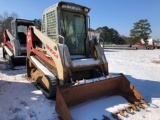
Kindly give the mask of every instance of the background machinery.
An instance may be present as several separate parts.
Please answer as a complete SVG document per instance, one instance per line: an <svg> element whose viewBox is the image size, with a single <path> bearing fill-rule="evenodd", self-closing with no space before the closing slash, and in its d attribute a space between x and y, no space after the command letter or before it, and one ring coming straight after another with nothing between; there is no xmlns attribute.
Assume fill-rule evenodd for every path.
<svg viewBox="0 0 160 120"><path fill-rule="evenodd" d="M28 27L34 25L34 22L30 20L19 19L15 19L11 21L11 30L7 29L4 30L3 35L3 41L4 39L3 46L3 58L8 60L11 66L13 67L19 65L25 65L26 61L26 34Z"/></svg>
<svg viewBox="0 0 160 120"><path fill-rule="evenodd" d="M69 111L69 108L76 105L84 102L91 99L96 99L100 97L106 96L119 95L126 99L131 105L124 110L129 112L132 107L135 111L137 106L142 106L142 104L148 104L141 95L136 89L123 74L119 74L112 77L109 73L108 68L108 63L104 54L104 51L98 43L91 40L93 45L90 45L91 43L88 38L88 13L90 9L84 6L72 3L64 2L60 2L46 9L45 10L42 17L42 32L35 27L31 26L28 30L27 35L27 74L28 78L32 79L41 89L47 98L56 97L56 109L60 116L65 120L71 120L73 119ZM111 113L116 118L118 118L117 113ZM124 116L123 110L120 110L120 114Z"/></svg>
<svg viewBox="0 0 160 120"><path fill-rule="evenodd" d="M147 43L144 43L146 42L142 39L134 45L133 46L137 47L139 49L148 49L146 50L151 49L152 49L152 50L156 48L156 46L153 39L152 38L148 38L147 41Z"/></svg>

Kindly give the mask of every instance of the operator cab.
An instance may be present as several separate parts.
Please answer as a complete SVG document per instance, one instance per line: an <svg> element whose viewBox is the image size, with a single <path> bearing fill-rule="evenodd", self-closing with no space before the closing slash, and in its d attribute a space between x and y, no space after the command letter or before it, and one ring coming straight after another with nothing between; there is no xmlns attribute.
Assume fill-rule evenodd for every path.
<svg viewBox="0 0 160 120"><path fill-rule="evenodd" d="M61 35L64 37L64 41L60 41L58 42L62 44L66 44L69 50L71 57L71 59L75 59L84 58L87 56L88 56L89 47L88 38L88 24L87 13L88 13L90 9L86 7L72 3L62 2L60 2L48 8L44 11L42 19L42 32L44 33L52 39L55 40L59 39L58 36Z"/></svg>
<svg viewBox="0 0 160 120"><path fill-rule="evenodd" d="M29 26L33 26L34 25L34 21L22 19L15 19L11 21L11 32L14 37L18 40L19 40L20 45L21 49L21 53L24 54L26 54L26 34Z"/></svg>

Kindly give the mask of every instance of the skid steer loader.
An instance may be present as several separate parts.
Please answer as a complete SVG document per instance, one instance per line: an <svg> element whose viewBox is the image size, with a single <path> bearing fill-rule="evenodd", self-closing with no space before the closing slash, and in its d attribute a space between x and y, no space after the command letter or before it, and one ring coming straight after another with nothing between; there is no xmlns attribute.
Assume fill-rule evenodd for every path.
<svg viewBox="0 0 160 120"><path fill-rule="evenodd" d="M3 58L8 60L12 68L15 66L24 65L26 64L26 33L29 26L34 25L34 21L22 19L15 19L11 21L11 32L9 29L5 29L3 33L3 41L4 39L3 46Z"/></svg>
<svg viewBox="0 0 160 120"><path fill-rule="evenodd" d="M70 120L74 119L69 110L72 107L85 102L89 100L96 99L106 96L106 97L117 95L121 96L128 101L130 105L121 110L120 108L117 112L111 112L112 116L118 119L118 112L125 117L124 110L132 114L131 109L137 110L137 106L142 107L142 103L148 105L141 95L136 89L123 74L119 74L111 77L108 70L108 63L104 54L104 52L100 45L94 40L89 41L88 37L88 15L87 15L90 10L89 8L77 4L66 2L60 2L46 9L45 10L42 17L42 31L39 31L36 27L30 26L27 33L27 76L34 81L43 92L46 97L49 98L56 97L56 110L59 114L64 120Z"/></svg>

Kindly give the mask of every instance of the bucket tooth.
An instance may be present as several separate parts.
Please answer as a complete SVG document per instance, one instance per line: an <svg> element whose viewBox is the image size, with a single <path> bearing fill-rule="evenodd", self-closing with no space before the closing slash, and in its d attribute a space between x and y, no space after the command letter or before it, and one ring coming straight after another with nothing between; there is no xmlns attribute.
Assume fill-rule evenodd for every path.
<svg viewBox="0 0 160 120"><path fill-rule="evenodd" d="M79 86L79 81L77 80L76 81L76 82Z"/></svg>
<svg viewBox="0 0 160 120"><path fill-rule="evenodd" d="M110 120L110 118L105 115L103 115L103 120Z"/></svg>
<svg viewBox="0 0 160 120"><path fill-rule="evenodd" d="M141 100L141 104L142 103L146 105L149 106L149 105L145 100Z"/></svg>
<svg viewBox="0 0 160 120"><path fill-rule="evenodd" d="M135 104L130 104L130 106L131 106L133 110L138 111L138 110Z"/></svg>
<svg viewBox="0 0 160 120"><path fill-rule="evenodd" d="M139 104L139 102L134 102L134 103L137 107Z"/></svg>
<svg viewBox="0 0 160 120"><path fill-rule="evenodd" d="M138 104L139 107L143 109L145 109L145 108L142 104Z"/></svg>
<svg viewBox="0 0 160 120"><path fill-rule="evenodd" d="M130 108L126 107L125 106L125 111L126 109L127 113L132 114L133 114L133 113Z"/></svg>
<svg viewBox="0 0 160 120"><path fill-rule="evenodd" d="M127 117L123 110L118 109L119 114L124 117Z"/></svg>
<svg viewBox="0 0 160 120"><path fill-rule="evenodd" d="M118 115L115 113L111 112L112 117L117 120L119 119Z"/></svg>
<svg viewBox="0 0 160 120"><path fill-rule="evenodd" d="M110 77L108 78L112 78L112 74L107 75Z"/></svg>
<svg viewBox="0 0 160 120"><path fill-rule="evenodd" d="M144 106L139 102L135 102L135 105L139 107L140 108L144 109Z"/></svg>

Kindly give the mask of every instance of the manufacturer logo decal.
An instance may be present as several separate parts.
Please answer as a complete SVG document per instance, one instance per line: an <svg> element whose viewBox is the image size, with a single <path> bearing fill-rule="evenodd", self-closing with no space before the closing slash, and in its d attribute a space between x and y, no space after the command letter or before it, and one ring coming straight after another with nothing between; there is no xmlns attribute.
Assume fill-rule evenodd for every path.
<svg viewBox="0 0 160 120"><path fill-rule="evenodd" d="M46 47L53 55L54 56L57 58L58 58L58 55L54 52L52 48L50 48L46 43Z"/></svg>

